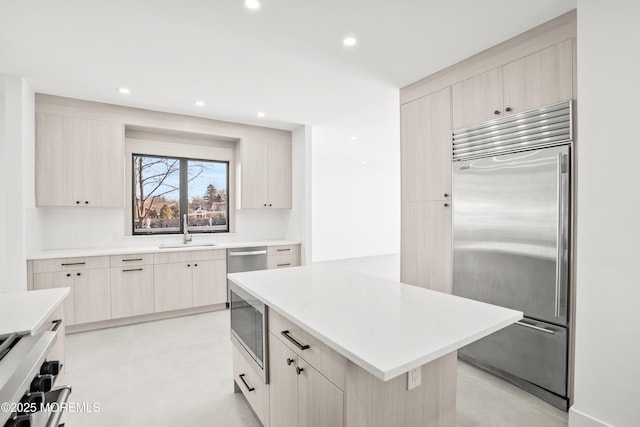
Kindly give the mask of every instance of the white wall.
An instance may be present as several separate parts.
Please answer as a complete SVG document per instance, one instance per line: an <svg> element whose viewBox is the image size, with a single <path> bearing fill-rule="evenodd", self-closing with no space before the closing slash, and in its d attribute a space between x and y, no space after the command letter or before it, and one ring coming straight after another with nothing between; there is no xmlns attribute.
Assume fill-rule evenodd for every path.
<svg viewBox="0 0 640 427"><path fill-rule="evenodd" d="M638 79L640 75L640 2L612 0L578 0L578 94L577 213L577 274L575 396L574 404L570 411L569 426L576 427L606 426L640 426L640 364L637 359L640 352L640 270L638 266L640 258L640 200L639 179L640 140L638 129L640 90Z"/></svg>
<svg viewBox="0 0 640 427"><path fill-rule="evenodd" d="M400 246L400 163L399 90L390 86L369 84L365 93L358 93L355 97L358 101L348 100L349 108L340 107L342 115L324 123L314 124L312 131L312 248L314 261L383 254L398 253Z"/></svg>
<svg viewBox="0 0 640 427"><path fill-rule="evenodd" d="M38 215L30 216L35 227L39 229L38 233L27 232L28 242L27 254L43 250L78 248L124 247L156 245L162 243L179 243L183 236L126 236L124 231L125 217L128 213L122 209L104 208L77 209L72 208L38 208ZM194 243L283 239L287 234L291 212L287 210L272 210L249 209L236 211L236 233L192 235Z"/></svg>
<svg viewBox="0 0 640 427"><path fill-rule="evenodd" d="M302 125L293 130L292 135L292 204L286 238L290 240L302 241L301 261L303 265L311 261L312 257L311 212L311 192L312 188L311 181L311 126L307 125Z"/></svg>
<svg viewBox="0 0 640 427"><path fill-rule="evenodd" d="M2 101L0 125L1 132L0 147L0 179L2 183L0 191L0 273L0 292L26 290L26 260L25 235L26 213L33 205L34 195L33 178L34 122L34 93L22 78L5 75L0 77L0 82L3 87L0 98Z"/></svg>

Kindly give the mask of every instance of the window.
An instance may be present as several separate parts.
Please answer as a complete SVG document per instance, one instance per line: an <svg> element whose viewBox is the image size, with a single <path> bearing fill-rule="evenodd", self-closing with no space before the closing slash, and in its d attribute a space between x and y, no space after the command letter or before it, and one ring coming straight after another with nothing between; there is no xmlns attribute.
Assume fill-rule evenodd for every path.
<svg viewBox="0 0 640 427"><path fill-rule="evenodd" d="M133 195L132 211L133 223L133 234L166 234L183 232L183 217L187 214L188 232L229 232L228 180L229 162L132 154L133 171L132 175Z"/></svg>

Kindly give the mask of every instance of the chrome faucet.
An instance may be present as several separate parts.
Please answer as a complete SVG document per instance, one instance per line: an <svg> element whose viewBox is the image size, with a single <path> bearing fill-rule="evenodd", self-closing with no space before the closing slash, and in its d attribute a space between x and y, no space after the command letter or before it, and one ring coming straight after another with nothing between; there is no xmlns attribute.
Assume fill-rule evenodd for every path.
<svg viewBox="0 0 640 427"><path fill-rule="evenodd" d="M192 235L189 235L188 231L188 227L187 214L184 214L183 217L183 223L184 239L183 243L186 244L192 241Z"/></svg>

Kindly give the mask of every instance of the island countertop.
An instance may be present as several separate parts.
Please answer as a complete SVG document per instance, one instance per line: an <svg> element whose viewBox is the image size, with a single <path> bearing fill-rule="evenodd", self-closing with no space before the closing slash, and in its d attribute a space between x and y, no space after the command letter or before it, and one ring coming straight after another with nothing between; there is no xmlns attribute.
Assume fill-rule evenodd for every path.
<svg viewBox="0 0 640 427"><path fill-rule="evenodd" d="M521 312L356 272L321 263L302 267L228 274L229 279L287 319L296 324L345 357L383 381L387 381L447 354L520 320L523 316Z"/></svg>
<svg viewBox="0 0 640 427"><path fill-rule="evenodd" d="M33 333L39 329L69 294L69 288L57 288L53 289L0 293L0 338L15 332L19 335L28 335Z"/></svg>

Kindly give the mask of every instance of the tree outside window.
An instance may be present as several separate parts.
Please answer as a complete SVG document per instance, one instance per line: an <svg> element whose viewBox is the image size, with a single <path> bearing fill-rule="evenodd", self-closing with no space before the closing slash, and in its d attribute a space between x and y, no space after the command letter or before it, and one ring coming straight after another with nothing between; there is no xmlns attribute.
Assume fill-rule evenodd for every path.
<svg viewBox="0 0 640 427"><path fill-rule="evenodd" d="M183 232L183 215L187 214L188 232L228 232L228 162L164 157L133 154L133 171L133 234L166 234Z"/></svg>

